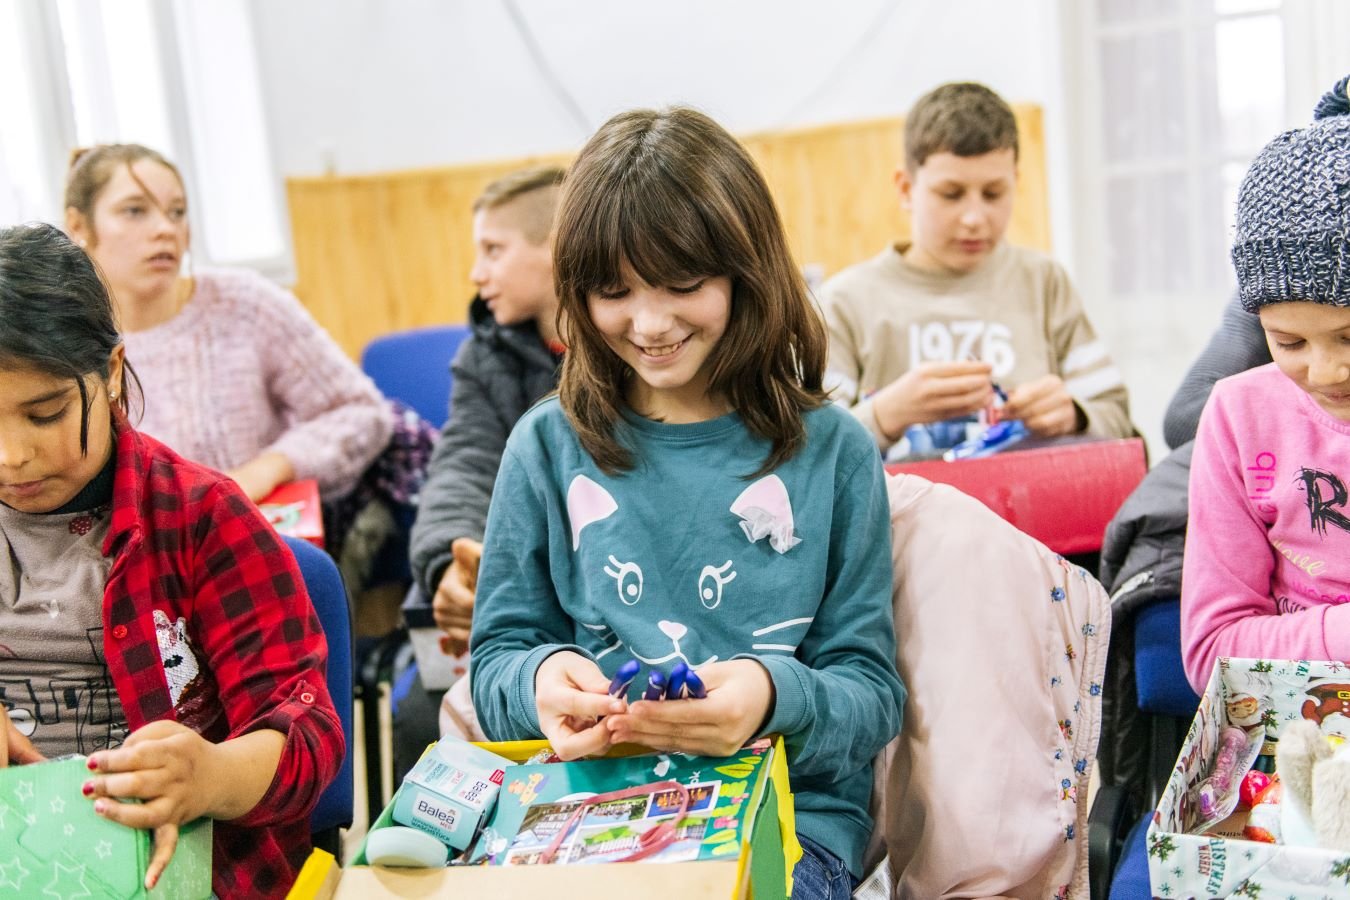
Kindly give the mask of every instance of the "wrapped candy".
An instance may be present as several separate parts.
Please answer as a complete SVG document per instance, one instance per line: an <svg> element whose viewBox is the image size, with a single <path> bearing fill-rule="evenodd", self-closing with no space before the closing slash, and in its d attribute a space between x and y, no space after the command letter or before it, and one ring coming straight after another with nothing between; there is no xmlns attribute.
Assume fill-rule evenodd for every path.
<svg viewBox="0 0 1350 900"><path fill-rule="evenodd" d="M1211 773L1198 787L1197 802L1202 818L1207 821L1224 816L1224 801L1230 794L1237 771L1240 757L1250 743L1246 731L1229 725L1220 732L1219 747Z"/></svg>
<svg viewBox="0 0 1350 900"><path fill-rule="evenodd" d="M1251 809L1255 804L1256 799L1270 784L1272 779L1270 775L1255 769L1247 772L1241 782L1239 790L1240 806Z"/></svg>

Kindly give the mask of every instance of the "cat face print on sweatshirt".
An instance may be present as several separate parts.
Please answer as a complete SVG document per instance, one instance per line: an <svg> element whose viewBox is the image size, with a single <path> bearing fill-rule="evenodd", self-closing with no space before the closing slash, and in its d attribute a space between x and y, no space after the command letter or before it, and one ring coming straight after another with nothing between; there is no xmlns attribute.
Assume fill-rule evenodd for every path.
<svg viewBox="0 0 1350 900"><path fill-rule="evenodd" d="M789 551L800 542L786 485L777 475L761 477L728 501L723 520L706 523L671 522L659 538L634 532L645 523L662 520L649 509L631 519L607 489L587 475L575 475L568 488L566 502L571 531L571 548L586 585L582 626L595 643L589 648L599 661L613 653L632 656L655 668L681 661L695 668L740 653L794 653L812 623L819 597L793 590L803 576Z"/></svg>

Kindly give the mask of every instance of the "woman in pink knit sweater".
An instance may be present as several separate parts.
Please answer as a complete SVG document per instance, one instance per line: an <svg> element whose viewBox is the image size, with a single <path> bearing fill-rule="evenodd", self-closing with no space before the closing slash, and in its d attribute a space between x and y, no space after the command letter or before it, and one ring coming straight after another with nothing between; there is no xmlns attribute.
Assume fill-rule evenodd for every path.
<svg viewBox="0 0 1350 900"><path fill-rule="evenodd" d="M157 152L138 145L101 145L74 156L65 188L66 231L94 258L111 287L126 347L144 386L145 410L139 428L192 459L227 473L256 501L285 481L315 477L326 504L347 494L388 442L392 425L380 393L291 294L252 272L238 269L200 269L185 276L181 265L190 245L186 191L177 169Z"/></svg>

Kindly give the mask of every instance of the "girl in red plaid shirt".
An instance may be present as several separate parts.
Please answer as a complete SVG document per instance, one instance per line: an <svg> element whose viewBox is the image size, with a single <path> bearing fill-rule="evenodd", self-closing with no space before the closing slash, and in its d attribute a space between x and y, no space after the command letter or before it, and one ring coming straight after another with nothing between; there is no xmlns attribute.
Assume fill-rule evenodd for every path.
<svg viewBox="0 0 1350 900"><path fill-rule="evenodd" d="M136 379L126 364L107 290L86 254L51 226L23 226L0 231L0 544L0 663L0 697L7 709L8 761L28 764L59 753L85 753L91 774L82 790L100 816L155 833L155 852L145 880L152 887L174 851L178 825L206 815L214 820L213 890L220 897L284 897L309 852L308 813L337 771L345 751L341 727L325 685L326 644L294 559L234 481L186 460L127 424L127 386Z"/></svg>

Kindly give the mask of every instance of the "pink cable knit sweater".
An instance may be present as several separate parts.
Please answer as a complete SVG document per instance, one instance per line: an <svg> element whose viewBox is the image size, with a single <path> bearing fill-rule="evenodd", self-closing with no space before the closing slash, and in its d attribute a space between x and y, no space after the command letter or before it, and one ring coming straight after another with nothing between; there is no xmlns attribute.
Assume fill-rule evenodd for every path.
<svg viewBox="0 0 1350 900"><path fill-rule="evenodd" d="M381 394L292 295L254 272L236 269L208 269L197 273L194 294L178 315L157 327L124 335L128 358L141 381L146 409L138 427L190 459L224 471L272 449L291 460L298 479L316 478L326 501L350 492L362 473L386 446L392 427Z"/></svg>

